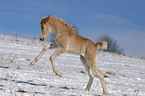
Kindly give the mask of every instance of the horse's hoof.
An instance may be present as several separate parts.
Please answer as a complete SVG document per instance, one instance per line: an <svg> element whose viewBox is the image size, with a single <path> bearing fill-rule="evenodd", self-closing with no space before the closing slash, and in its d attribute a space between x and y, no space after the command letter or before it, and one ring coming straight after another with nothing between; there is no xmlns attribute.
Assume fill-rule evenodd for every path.
<svg viewBox="0 0 145 96"><path fill-rule="evenodd" d="M111 95L107 92L103 92L103 94L107 95Z"/></svg>
<svg viewBox="0 0 145 96"><path fill-rule="evenodd" d="M62 74L58 75L61 77L62 77Z"/></svg>
<svg viewBox="0 0 145 96"><path fill-rule="evenodd" d="M35 65L31 63L29 66L33 66Z"/></svg>
<svg viewBox="0 0 145 96"><path fill-rule="evenodd" d="M62 77L62 74L61 73L57 74L59 73L54 74L57 75L60 77Z"/></svg>
<svg viewBox="0 0 145 96"><path fill-rule="evenodd" d="M85 91L89 91L89 89L85 89Z"/></svg>

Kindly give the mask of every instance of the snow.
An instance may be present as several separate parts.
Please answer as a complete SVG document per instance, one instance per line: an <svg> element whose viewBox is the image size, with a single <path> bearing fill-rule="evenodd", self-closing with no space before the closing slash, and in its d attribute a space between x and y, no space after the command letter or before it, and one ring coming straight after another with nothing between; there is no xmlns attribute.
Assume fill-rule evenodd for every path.
<svg viewBox="0 0 145 96"><path fill-rule="evenodd" d="M89 92L84 91L88 82L88 76L86 71L79 58L79 56L65 53L60 56L56 58L55 63L58 70L62 73L62 77L59 77L54 74L49 59L50 55L56 50L48 50L38 62L32 67L29 66L30 62L37 56L42 49L49 42L42 42L15 37L0 34L0 96L81 96L94 96L103 95L101 84L99 79L95 78L92 86ZM122 55L106 52L99 51L99 54L97 63L98 67L102 70L105 76L105 80L107 89L110 95L111 96L145 96L145 58L134 57Z"/></svg>

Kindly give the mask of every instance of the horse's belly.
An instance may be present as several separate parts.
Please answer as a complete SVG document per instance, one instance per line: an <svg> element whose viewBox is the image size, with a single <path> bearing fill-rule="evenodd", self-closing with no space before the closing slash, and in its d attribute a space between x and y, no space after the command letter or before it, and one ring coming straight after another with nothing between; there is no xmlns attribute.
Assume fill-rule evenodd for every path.
<svg viewBox="0 0 145 96"><path fill-rule="evenodd" d="M83 55L84 53L84 52L80 50L76 50L70 49L66 52L69 53L76 55Z"/></svg>
<svg viewBox="0 0 145 96"><path fill-rule="evenodd" d="M77 52L71 51L67 51L67 53L70 53L76 55L81 55L81 52Z"/></svg>

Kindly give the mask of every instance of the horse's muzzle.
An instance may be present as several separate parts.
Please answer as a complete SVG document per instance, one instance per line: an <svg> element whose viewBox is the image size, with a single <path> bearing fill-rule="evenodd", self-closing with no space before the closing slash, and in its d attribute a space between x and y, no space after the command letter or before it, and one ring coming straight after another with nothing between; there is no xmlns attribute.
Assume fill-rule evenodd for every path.
<svg viewBox="0 0 145 96"><path fill-rule="evenodd" d="M40 38L41 41L44 41L46 39L44 38Z"/></svg>

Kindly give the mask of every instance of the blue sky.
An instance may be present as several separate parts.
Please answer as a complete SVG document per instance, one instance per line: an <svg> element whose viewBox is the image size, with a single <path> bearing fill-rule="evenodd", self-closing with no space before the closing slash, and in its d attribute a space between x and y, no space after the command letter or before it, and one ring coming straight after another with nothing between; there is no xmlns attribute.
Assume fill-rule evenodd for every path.
<svg viewBox="0 0 145 96"><path fill-rule="evenodd" d="M88 38L96 42L98 37L104 34L108 34L109 35L113 38L117 40L118 45L122 48L124 48L124 53L126 54L145 57L145 0L1 0L0 3L0 34L14 35L17 33L19 37L27 38L32 40L35 36L38 40L39 39L40 31L40 22L42 17L50 15L56 17L64 19L67 22L76 26L78 29L81 36Z"/></svg>

